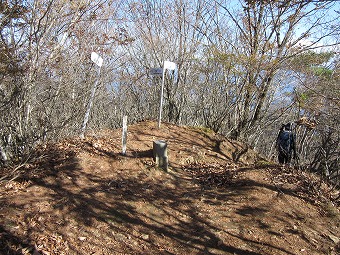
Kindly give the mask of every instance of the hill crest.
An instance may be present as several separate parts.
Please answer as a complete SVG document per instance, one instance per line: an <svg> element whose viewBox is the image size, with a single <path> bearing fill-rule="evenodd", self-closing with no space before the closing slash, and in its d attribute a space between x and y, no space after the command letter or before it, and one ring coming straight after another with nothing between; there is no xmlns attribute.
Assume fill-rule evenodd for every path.
<svg viewBox="0 0 340 255"><path fill-rule="evenodd" d="M233 254L336 254L339 250L339 210L332 202L330 188L316 177L291 168L265 162L253 151L240 143L222 138L207 130L189 127L181 127L164 122L159 130L155 122L147 121L128 126L127 156L121 156L121 129L94 132L83 139L69 139L56 144L43 145L37 151L36 160L25 165L23 177L1 184L0 228L0 250L6 254ZM165 172L156 167L152 159L152 144L153 140L167 140L170 170Z"/></svg>

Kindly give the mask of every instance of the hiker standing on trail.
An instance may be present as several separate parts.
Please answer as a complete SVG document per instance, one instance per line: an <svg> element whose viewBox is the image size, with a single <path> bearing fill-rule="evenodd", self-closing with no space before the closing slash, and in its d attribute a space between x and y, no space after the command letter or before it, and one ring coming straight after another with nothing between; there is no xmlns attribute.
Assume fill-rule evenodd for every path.
<svg viewBox="0 0 340 255"><path fill-rule="evenodd" d="M295 139L294 135L292 131L292 125L293 124L289 123L287 124L282 126L278 135L276 144L278 152L278 160L280 164L290 164L292 156L295 160L296 156Z"/></svg>

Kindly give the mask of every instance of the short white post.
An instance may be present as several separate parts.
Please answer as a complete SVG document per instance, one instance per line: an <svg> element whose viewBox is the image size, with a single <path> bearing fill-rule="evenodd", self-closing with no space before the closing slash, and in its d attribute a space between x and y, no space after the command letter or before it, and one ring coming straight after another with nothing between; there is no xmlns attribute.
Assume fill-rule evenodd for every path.
<svg viewBox="0 0 340 255"><path fill-rule="evenodd" d="M167 145L166 141L159 140L157 141L153 141L153 156L157 166L161 167L162 168L166 171L168 170L168 162L167 149Z"/></svg>
<svg viewBox="0 0 340 255"><path fill-rule="evenodd" d="M127 136L127 116L124 116L123 119L122 137L122 154L125 155L126 153Z"/></svg>

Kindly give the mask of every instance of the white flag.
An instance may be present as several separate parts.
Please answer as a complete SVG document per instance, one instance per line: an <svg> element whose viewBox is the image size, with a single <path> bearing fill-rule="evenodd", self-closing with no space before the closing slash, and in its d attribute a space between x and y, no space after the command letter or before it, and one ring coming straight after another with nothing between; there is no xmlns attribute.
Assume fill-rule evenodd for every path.
<svg viewBox="0 0 340 255"><path fill-rule="evenodd" d="M173 70L177 69L176 68L176 64L173 62L168 61L164 61L164 69Z"/></svg>
<svg viewBox="0 0 340 255"><path fill-rule="evenodd" d="M103 60L97 53L93 52L91 54L91 59L97 66L101 67L103 63Z"/></svg>

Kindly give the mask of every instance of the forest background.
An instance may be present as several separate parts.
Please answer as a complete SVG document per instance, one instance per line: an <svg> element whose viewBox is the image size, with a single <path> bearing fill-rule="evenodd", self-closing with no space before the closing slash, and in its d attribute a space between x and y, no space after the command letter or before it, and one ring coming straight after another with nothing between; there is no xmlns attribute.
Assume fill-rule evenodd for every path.
<svg viewBox="0 0 340 255"><path fill-rule="evenodd" d="M166 72L164 83L164 97L163 120L180 125L198 126L211 129L228 137L244 142L268 158L276 159L275 143L279 128L283 123L299 121L295 126L299 164L330 179L339 179L339 43L339 1L287 0L236 1L218 0L99 0L95 1L81 0L76 1L56 0L13 0L0 2L0 164L22 164L28 160L35 145L81 134L85 116L93 92L94 98L86 129L116 128L121 126L123 116L127 114L129 123L158 118L161 82L161 77L149 75L152 68L161 68L166 59L177 64L177 72ZM97 53L105 60L100 70L90 59L92 51Z"/></svg>

